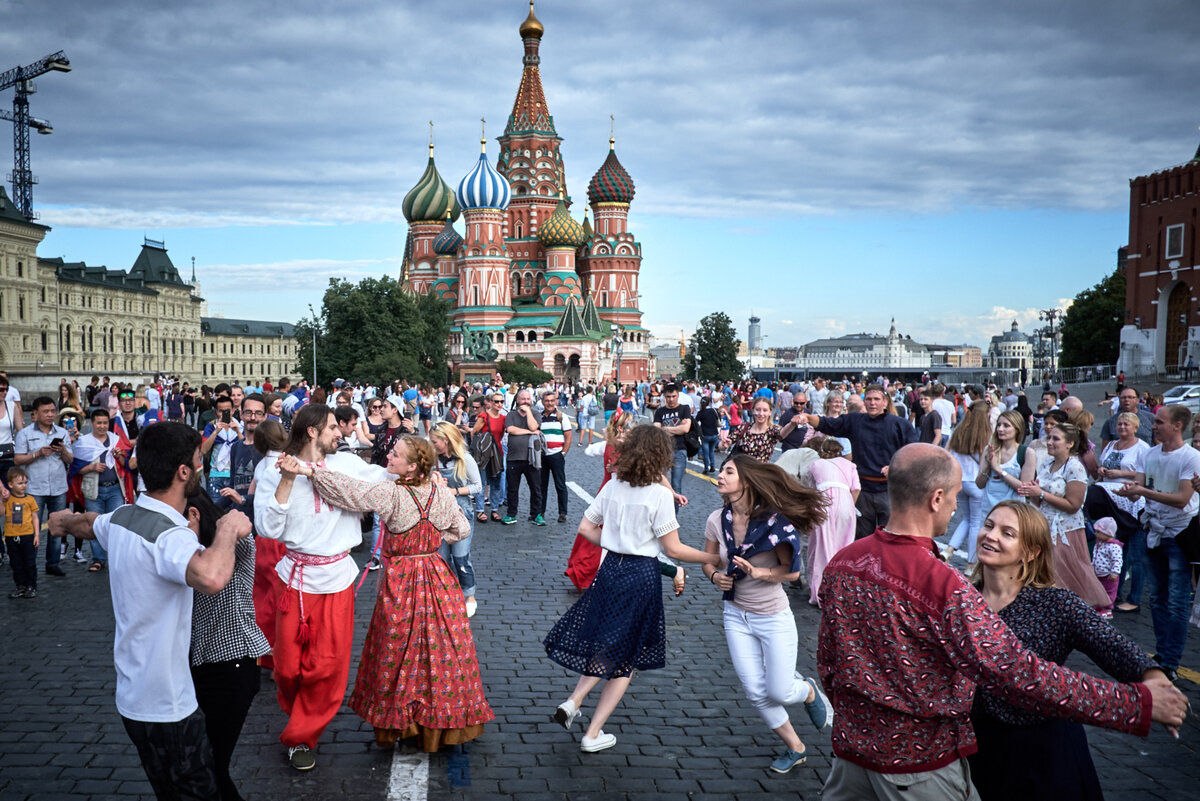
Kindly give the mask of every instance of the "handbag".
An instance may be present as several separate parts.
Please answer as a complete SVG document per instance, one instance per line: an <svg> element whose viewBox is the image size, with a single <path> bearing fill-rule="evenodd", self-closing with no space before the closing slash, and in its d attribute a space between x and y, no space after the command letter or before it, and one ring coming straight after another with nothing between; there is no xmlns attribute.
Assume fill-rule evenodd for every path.
<svg viewBox="0 0 1200 801"><path fill-rule="evenodd" d="M699 431L699 427L695 418L689 418L692 422L688 430L683 436L685 448L689 459L693 457L700 451L701 445L701 439Z"/></svg>

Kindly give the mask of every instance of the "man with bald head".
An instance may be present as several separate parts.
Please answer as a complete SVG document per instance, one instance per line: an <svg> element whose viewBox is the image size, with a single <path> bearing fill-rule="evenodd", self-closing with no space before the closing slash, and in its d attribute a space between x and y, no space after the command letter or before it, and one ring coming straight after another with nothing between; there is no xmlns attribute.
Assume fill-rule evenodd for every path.
<svg viewBox="0 0 1200 801"><path fill-rule="evenodd" d="M966 757L978 750L968 716L977 684L1033 711L1146 736L1152 719L1173 727L1181 726L1188 701L1164 676L1128 686L1082 675L1043 660L1026 649L963 576L940 560L933 538L943 534L955 509L962 471L950 453L930 444L916 443L897 450L887 469L891 514L886 526L840 550L826 568L819 592L822 614L817 656L823 686L835 710L832 743L836 759L822 793L825 801L872 799L980 799L971 782Z"/></svg>
<svg viewBox="0 0 1200 801"><path fill-rule="evenodd" d="M1078 397L1070 395L1061 400L1058 408L1065 412L1070 417L1072 417L1084 408L1082 402Z"/></svg>

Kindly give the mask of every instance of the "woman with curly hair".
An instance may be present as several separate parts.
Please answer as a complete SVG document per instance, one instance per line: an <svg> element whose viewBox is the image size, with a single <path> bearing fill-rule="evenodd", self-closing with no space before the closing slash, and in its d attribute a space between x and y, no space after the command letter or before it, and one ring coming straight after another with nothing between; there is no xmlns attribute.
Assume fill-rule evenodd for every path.
<svg viewBox="0 0 1200 801"><path fill-rule="evenodd" d="M608 482L585 512L578 533L608 552L591 586L554 626L543 642L549 659L581 675L571 696L556 708L553 719L569 731L590 691L604 679L605 686L581 742L581 750L589 753L614 747L617 738L601 729L627 689L634 671L665 667L665 626L657 555L662 553L682 561L716 565L719 557L680 543L671 491L659 481L674 460L673 438L653 425L636 425L626 433L615 463L616 478Z"/></svg>
<svg viewBox="0 0 1200 801"><path fill-rule="evenodd" d="M785 774L806 760L806 749L791 725L785 706L803 703L812 723L819 730L832 723L833 709L814 678L805 679L796 669L799 633L782 583L797 579L801 569L801 531L810 532L826 521L827 500L822 492L805 486L776 465L762 463L747 454L736 454L725 461L718 475L717 488L726 505L710 514L705 529L705 551L720 560L703 569L711 582L723 591L725 635L733 665L746 695L767 725L782 739L786 750L769 764L772 771Z"/></svg>

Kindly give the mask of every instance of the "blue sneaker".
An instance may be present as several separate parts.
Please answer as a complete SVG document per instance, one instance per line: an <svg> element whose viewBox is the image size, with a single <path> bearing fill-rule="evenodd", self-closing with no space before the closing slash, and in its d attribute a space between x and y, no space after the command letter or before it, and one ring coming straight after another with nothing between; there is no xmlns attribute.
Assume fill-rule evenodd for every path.
<svg viewBox="0 0 1200 801"><path fill-rule="evenodd" d="M798 765L804 764L806 760L806 750L798 752L789 749L785 751L780 755L771 763L770 768L773 771L780 774L785 774Z"/></svg>
<svg viewBox="0 0 1200 801"><path fill-rule="evenodd" d="M813 688L814 696L812 701L805 702L804 707L814 726L819 730L831 724L833 717L833 709L828 699L821 689L812 678L807 678L807 683Z"/></svg>

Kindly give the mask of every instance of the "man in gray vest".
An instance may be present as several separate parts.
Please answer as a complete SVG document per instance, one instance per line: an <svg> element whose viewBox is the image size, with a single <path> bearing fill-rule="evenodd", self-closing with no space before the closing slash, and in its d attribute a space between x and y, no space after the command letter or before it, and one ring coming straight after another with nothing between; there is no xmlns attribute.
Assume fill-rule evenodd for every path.
<svg viewBox="0 0 1200 801"><path fill-rule="evenodd" d="M211 595L221 591L233 575L236 540L250 535L251 523L243 513L232 510L220 518L213 543L206 550L197 539L198 515L191 521L184 515L187 497L199 489L202 476L201 439L198 432L182 423L166 422L144 428L138 442L139 470L147 491L132 505L125 505L110 514L58 512L50 516L51 535L97 539L110 556L110 587L116 623L114 658L117 671L116 704L127 732L137 749L146 774L158 798L220 799L212 752L196 697L189 667L193 588Z"/></svg>

